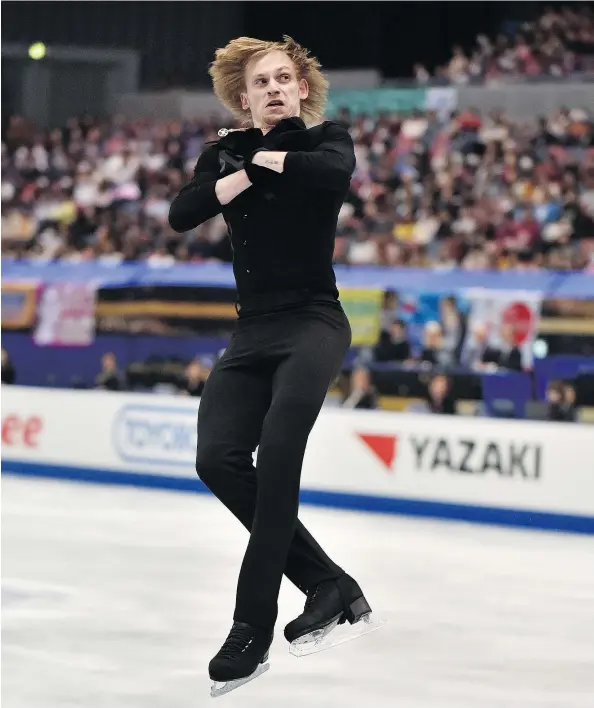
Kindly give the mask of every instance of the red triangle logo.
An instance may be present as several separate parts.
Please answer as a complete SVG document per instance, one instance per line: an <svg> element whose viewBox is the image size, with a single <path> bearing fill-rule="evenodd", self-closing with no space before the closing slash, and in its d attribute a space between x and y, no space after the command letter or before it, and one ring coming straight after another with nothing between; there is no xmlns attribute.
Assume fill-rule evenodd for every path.
<svg viewBox="0 0 594 708"><path fill-rule="evenodd" d="M392 465L396 456L398 439L396 435L390 435L370 434L358 433L359 438L365 443L384 464L388 470L392 471Z"/></svg>

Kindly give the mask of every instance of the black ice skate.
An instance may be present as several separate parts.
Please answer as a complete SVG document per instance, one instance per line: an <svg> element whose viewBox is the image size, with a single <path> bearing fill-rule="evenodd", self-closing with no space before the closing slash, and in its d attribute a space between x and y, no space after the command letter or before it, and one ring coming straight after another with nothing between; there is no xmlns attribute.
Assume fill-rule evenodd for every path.
<svg viewBox="0 0 594 708"><path fill-rule="evenodd" d="M335 580L324 581L311 590L308 594L303 613L285 627L285 637L290 643L290 653L296 656L303 656L325 650L380 628L386 624L372 618L371 608L356 581L346 574ZM336 629L341 625L345 626L341 629Z"/></svg>
<svg viewBox="0 0 594 708"><path fill-rule="evenodd" d="M209 674L214 683L211 689L211 696L216 697L225 694L258 677L269 668L268 660L269 650L274 633L256 629L245 623L234 622L231 630L221 649L211 661L209 665Z"/></svg>

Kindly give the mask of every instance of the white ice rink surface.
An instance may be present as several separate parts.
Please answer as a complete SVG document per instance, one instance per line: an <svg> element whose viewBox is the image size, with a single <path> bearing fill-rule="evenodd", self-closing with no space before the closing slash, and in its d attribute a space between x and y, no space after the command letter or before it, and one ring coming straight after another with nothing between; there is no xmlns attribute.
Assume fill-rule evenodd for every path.
<svg viewBox="0 0 594 708"><path fill-rule="evenodd" d="M205 496L6 478L2 482L2 708L192 708L213 705L252 708L594 708L594 538L501 529L302 507L301 517L339 563L359 580L373 608L390 620L389 627L326 652L303 658L290 657L281 627L301 611L303 598L287 580L282 586L277 634L271 652L271 670L255 681L213 702L206 666L230 630L238 570L248 534L216 500Z"/></svg>

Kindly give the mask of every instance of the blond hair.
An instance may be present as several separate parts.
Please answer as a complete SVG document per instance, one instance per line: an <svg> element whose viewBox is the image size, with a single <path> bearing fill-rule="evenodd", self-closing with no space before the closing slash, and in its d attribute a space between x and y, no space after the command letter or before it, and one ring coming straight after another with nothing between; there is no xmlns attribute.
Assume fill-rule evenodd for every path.
<svg viewBox="0 0 594 708"><path fill-rule="evenodd" d="M241 94L245 92L245 70L249 61L256 57L261 57L273 51L281 51L287 54L295 66L298 80L305 79L309 87L308 97L301 102L301 117L305 123L316 123L323 117L327 101L328 83L321 71L321 65L315 57L311 57L309 51L301 46L290 37L284 34L282 42L270 42L247 37L242 37L232 40L223 48L218 49L215 54L215 58L208 71L212 79L214 92L220 101L245 125L252 125L251 113L243 109L241 103Z"/></svg>

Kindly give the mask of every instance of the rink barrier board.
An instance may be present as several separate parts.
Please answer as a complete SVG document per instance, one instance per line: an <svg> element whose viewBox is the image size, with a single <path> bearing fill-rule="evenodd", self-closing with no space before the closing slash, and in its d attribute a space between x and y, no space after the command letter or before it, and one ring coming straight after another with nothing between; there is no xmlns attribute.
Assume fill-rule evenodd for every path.
<svg viewBox="0 0 594 708"><path fill-rule="evenodd" d="M301 489L300 502L309 505L344 510L390 514L492 525L584 534L594 534L594 518L590 517L489 507L483 507L397 498ZM113 470L31 463L13 460L3 460L3 474L18 476L70 481L80 483L126 486L139 488L201 494L212 494L197 476L193 479L183 477L133 473Z"/></svg>
<svg viewBox="0 0 594 708"><path fill-rule="evenodd" d="M594 533L594 427L588 425L506 420L323 408L310 436L305 454L302 478L302 502L322 506L500 524ZM206 491L195 472L197 399L176 396L2 386L2 416L3 470L15 474L195 492Z"/></svg>
<svg viewBox="0 0 594 708"><path fill-rule="evenodd" d="M548 298L564 298L589 299L594 297L594 282L587 271L560 272L543 270L521 272L511 271L477 271L458 269L441 270L403 267L363 266L354 267L337 265L335 271L339 287L395 289L402 291L425 291L429 276L431 280L431 292L442 295L450 295L454 292L471 288L479 288L495 291L528 290ZM95 282L104 288L167 286L214 287L236 288L232 264L214 263L177 263L171 266L156 268L145 262L128 263L117 266L102 264L95 261L73 264L56 261L47 264L5 257L2 263L2 274L5 285L23 287L23 283Z"/></svg>

